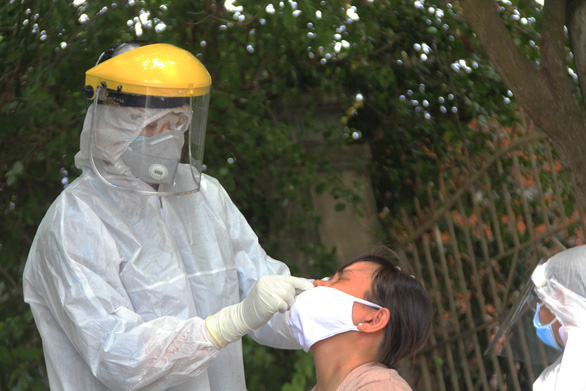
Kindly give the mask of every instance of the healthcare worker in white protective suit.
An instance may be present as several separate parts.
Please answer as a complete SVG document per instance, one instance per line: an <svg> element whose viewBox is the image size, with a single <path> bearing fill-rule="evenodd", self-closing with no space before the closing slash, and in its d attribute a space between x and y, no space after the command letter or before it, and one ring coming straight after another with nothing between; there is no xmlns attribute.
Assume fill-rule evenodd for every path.
<svg viewBox="0 0 586 391"><path fill-rule="evenodd" d="M497 343L501 335L505 335L527 309L534 310L533 323L538 337L546 344L560 351L559 357L543 371L533 385L533 391L586 391L586 379L584 375L586 347L586 246L582 245L565 250L542 262L536 267L531 276L531 280L503 323L489 350Z"/></svg>
<svg viewBox="0 0 586 391"><path fill-rule="evenodd" d="M537 266L531 277L538 300L536 315L534 322L538 336L546 343L563 352L556 361L545 369L533 385L533 391L562 391L586 390L586 379L584 375L586 346L586 246L579 246L562 251L555 255L544 263Z"/></svg>
<svg viewBox="0 0 586 391"><path fill-rule="evenodd" d="M250 227L217 180L201 173L205 130L211 79L205 67L191 54L172 45L154 44L140 47L126 43L105 52L96 66L86 73L86 95L90 101L81 136L81 150L75 157L76 164L84 173L69 185L51 206L38 229L24 271L24 298L30 305L42 339L50 386L54 390L245 390L241 337L249 333L257 342L279 348L300 349L283 314L293 302L295 295L313 286L307 280L290 276L286 265L267 256Z"/></svg>

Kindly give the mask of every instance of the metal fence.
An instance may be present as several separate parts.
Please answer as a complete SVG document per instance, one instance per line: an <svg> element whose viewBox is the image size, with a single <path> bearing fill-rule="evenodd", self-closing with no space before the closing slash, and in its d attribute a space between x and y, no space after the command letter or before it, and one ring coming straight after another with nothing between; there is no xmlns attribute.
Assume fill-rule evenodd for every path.
<svg viewBox="0 0 586 391"><path fill-rule="evenodd" d="M439 180L440 186L424 200L413 200L414 215L403 214L401 227L397 228L395 248L412 263L418 275L425 283L434 307L434 320L428 345L411 361L403 362L400 371L415 390L516 390L531 390L532 383L552 358L552 354L536 339L530 318L518 323L500 355L484 353L500 324L534 268L542 257L548 257L566 248L584 243L585 224L583 212L574 201L570 182L546 136L523 125L514 129L496 127L486 130L496 135L489 155L461 159L460 164L447 167Z"/></svg>

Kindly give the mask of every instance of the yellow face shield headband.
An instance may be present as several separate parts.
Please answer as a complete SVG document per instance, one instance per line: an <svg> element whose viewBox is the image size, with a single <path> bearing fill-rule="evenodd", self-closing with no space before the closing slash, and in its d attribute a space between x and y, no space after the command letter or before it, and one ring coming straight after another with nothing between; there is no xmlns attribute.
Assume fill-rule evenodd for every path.
<svg viewBox="0 0 586 391"><path fill-rule="evenodd" d="M119 93L163 97L194 97L209 94L211 87L211 78L207 70L194 55L184 50L169 44L153 44L136 48L118 55L100 63L86 72L85 94L88 99L94 99L96 90L101 87Z"/></svg>

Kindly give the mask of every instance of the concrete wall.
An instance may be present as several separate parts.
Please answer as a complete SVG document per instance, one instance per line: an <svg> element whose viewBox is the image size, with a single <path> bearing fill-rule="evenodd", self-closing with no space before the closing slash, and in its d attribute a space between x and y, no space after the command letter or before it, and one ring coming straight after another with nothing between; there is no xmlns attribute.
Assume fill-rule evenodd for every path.
<svg viewBox="0 0 586 391"><path fill-rule="evenodd" d="M318 195L313 188L311 195L315 211L321 218L321 223L316 227L320 242L328 248L336 248L335 252L339 259L344 262L359 254L370 250L375 246L381 244L382 232L378 218L378 214L370 179L365 164L370 158L370 148L366 145L352 145L345 147L330 157L331 162L338 173L343 184L351 188L358 193L362 201L357 207L359 214L349 206L340 211L336 211L336 205L339 201L327 192Z"/></svg>

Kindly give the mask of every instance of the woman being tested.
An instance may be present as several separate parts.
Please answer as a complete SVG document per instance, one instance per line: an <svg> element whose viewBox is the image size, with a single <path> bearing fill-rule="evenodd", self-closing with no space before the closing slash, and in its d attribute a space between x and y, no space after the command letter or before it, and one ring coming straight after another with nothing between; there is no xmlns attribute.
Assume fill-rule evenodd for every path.
<svg viewBox="0 0 586 391"><path fill-rule="evenodd" d="M358 256L340 268L329 281L314 281L316 287L300 294L291 308L289 318L295 336L305 351L313 350L318 384L311 391L355 391L360 390L411 391L410 387L394 368L401 359L412 356L423 346L429 334L432 315L432 307L423 285L412 276L402 271L395 261L398 257L390 250Z"/></svg>

